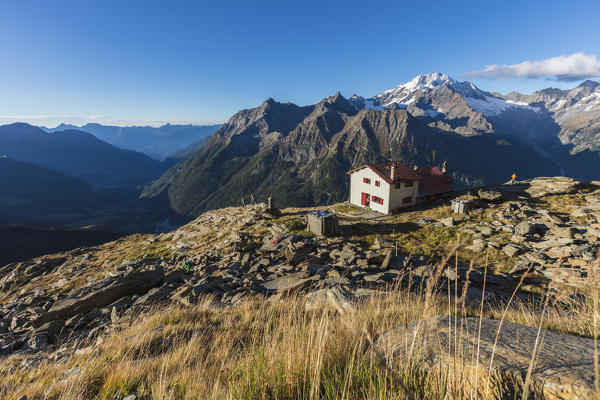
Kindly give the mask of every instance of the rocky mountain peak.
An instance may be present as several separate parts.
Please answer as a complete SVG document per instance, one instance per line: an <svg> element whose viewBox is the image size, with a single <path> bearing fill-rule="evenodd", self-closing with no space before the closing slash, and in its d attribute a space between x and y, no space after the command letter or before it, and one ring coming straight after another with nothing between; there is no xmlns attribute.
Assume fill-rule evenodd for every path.
<svg viewBox="0 0 600 400"><path fill-rule="evenodd" d="M594 89L598 88L600 85L600 83L597 82L592 80L587 80L583 82L577 87L585 87L589 88Z"/></svg>
<svg viewBox="0 0 600 400"><path fill-rule="evenodd" d="M407 83L402 85L403 87L408 88L412 87L416 88L421 87L431 88L445 84L448 85L452 85L456 83L456 80L443 73L435 72L436 73L424 74L418 75Z"/></svg>
<svg viewBox="0 0 600 400"><path fill-rule="evenodd" d="M357 111L355 107L338 91L337 93L332 96L325 98L317 105L321 105L329 109L347 114L354 115Z"/></svg>
<svg viewBox="0 0 600 400"><path fill-rule="evenodd" d="M268 108L273 106L276 104L278 104L277 100L276 102L272 97L270 97L264 101L260 106L259 108Z"/></svg>

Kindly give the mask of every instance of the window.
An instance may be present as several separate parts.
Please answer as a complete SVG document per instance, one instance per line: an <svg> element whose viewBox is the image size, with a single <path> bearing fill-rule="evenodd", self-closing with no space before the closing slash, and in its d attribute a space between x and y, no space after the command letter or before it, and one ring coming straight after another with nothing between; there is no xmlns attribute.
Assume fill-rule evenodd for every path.
<svg viewBox="0 0 600 400"><path fill-rule="evenodd" d="M402 203L403 204L408 204L412 202L412 196L408 196L408 197L403 198Z"/></svg>
<svg viewBox="0 0 600 400"><path fill-rule="evenodd" d="M375 203L381 204L382 206L383 202L383 199L376 196L373 196L372 194L372 201Z"/></svg>
<svg viewBox="0 0 600 400"><path fill-rule="evenodd" d="M376 180L375 182L375 186L378 187L380 187L380 181Z"/></svg>
<svg viewBox="0 0 600 400"><path fill-rule="evenodd" d="M396 183L395 185L395 189L399 189L401 185L400 183Z"/></svg>
<svg viewBox="0 0 600 400"><path fill-rule="evenodd" d="M367 184L370 184L371 180L368 178L363 178L363 182Z"/></svg>
<svg viewBox="0 0 600 400"><path fill-rule="evenodd" d="M405 183L405 187L412 187L413 185L413 181L410 181Z"/></svg>

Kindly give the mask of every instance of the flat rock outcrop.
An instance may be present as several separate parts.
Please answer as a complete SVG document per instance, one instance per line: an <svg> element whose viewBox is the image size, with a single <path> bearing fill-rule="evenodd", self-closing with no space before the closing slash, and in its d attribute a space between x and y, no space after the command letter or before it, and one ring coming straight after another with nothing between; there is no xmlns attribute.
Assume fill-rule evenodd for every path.
<svg viewBox="0 0 600 400"><path fill-rule="evenodd" d="M474 382L476 373L479 374L479 382L487 382L485 374L490 372L497 377L511 378L522 384L525 380L532 358L535 360L531 375L532 391L542 392L546 400L587 399L594 398L594 340L542 330L538 333L538 329L517 324L484 318L460 318L440 316L399 326L383 335L376 343L376 349L390 367L408 355L418 355L426 367L459 368L468 382ZM539 352L536 358L532 356L535 351Z"/></svg>
<svg viewBox="0 0 600 400"><path fill-rule="evenodd" d="M96 308L108 305L126 296L143 294L160 284L164 278L164 273L162 267L132 273L110 283L81 297L76 297L62 300L57 302L46 312L41 315L31 323L34 327L38 327L50 321L61 319L65 319L81 313L87 313Z"/></svg>

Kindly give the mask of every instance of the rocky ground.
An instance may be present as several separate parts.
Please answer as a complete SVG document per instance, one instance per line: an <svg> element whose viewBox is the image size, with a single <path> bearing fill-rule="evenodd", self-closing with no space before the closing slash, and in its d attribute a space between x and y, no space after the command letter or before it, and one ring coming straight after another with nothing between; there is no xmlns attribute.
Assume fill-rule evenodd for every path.
<svg viewBox="0 0 600 400"><path fill-rule="evenodd" d="M287 209L271 214L262 203L207 212L174 232L157 235L134 235L103 245L83 248L0 267L0 355L23 354L23 367L32 366L44 359L56 360L93 343L100 334L153 309L172 304L191 307L206 295L213 295L215 307L230 307L246 299L278 297L293 292L307 293L307 309L318 302L333 302L339 308L390 285L419 289L430 281L450 296L462 296L467 302L506 301L518 287L516 297L535 300L548 291L557 302L573 301L585 296L588 287L582 283L591 273L592 264L600 248L600 187L565 178L538 178L531 181L488 187L470 194L476 206L469 214L451 214L449 200L434 202L390 216L379 215L342 204L327 207L340 217L340 233L334 237L317 237L305 231L305 217L312 209ZM449 262L440 264L446 256L453 256Z"/></svg>

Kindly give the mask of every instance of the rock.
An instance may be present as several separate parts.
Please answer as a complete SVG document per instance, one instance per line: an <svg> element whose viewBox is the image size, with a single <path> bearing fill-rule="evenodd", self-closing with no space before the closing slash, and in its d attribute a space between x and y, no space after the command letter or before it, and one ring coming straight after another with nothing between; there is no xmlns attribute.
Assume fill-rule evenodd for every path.
<svg viewBox="0 0 600 400"><path fill-rule="evenodd" d="M555 247L562 247L566 245L569 245L573 243L573 239L560 238L562 239L548 240L533 243L529 244L534 248L543 250L548 249Z"/></svg>
<svg viewBox="0 0 600 400"><path fill-rule="evenodd" d="M201 294L209 293L218 286L219 281L215 280L212 281L207 283L203 283L195 286L192 289L192 291L193 295L197 297Z"/></svg>
<svg viewBox="0 0 600 400"><path fill-rule="evenodd" d="M382 237L379 236L374 239L373 246L373 248L378 250L384 248L389 248L394 247L394 243L393 242Z"/></svg>
<svg viewBox="0 0 600 400"><path fill-rule="evenodd" d="M385 257L378 253L370 251L369 250L366 254L366 260L368 264L382 264L383 261Z"/></svg>
<svg viewBox="0 0 600 400"><path fill-rule="evenodd" d="M294 249L291 244L285 250L285 257L289 264L295 266L306 258L310 252L311 248L307 246L299 249Z"/></svg>
<svg viewBox="0 0 600 400"><path fill-rule="evenodd" d="M114 324L118 323L119 317L118 311L116 307L114 305L111 310L111 314L110 319L111 317L111 322Z"/></svg>
<svg viewBox="0 0 600 400"><path fill-rule="evenodd" d="M574 192L581 183L580 181L571 178L563 177L540 177L532 179L528 183L529 187L524 190L529 195L534 198L542 197L548 195L570 193Z"/></svg>
<svg viewBox="0 0 600 400"><path fill-rule="evenodd" d="M153 288L136 300L135 305L140 305L147 306L158 303L162 300L166 299L170 294L172 290L169 286L164 285L159 288Z"/></svg>
<svg viewBox="0 0 600 400"><path fill-rule="evenodd" d="M376 282L380 280L383 274L384 273L375 273L377 274L372 274L363 276L362 278L365 282L369 282L371 283Z"/></svg>
<svg viewBox="0 0 600 400"><path fill-rule="evenodd" d="M467 289L465 296L465 303L473 303L480 304L482 300L485 302L491 298L492 296L489 290L486 290L485 294L480 288L470 286ZM462 295L462 291L457 294Z"/></svg>
<svg viewBox="0 0 600 400"><path fill-rule="evenodd" d="M520 254L522 251L522 249L518 247L511 244L508 244L502 248L502 250L504 253L510 257L514 257L516 255Z"/></svg>
<svg viewBox="0 0 600 400"><path fill-rule="evenodd" d="M488 236L492 235L493 231L493 229L489 227L485 226L480 226L482 227L478 227L478 230L481 235Z"/></svg>
<svg viewBox="0 0 600 400"><path fill-rule="evenodd" d="M319 308L319 306L330 306L342 314L352 311L356 300L354 296L348 289L343 286L336 286L329 289L324 289L309 293L306 296L305 310L310 311Z"/></svg>
<svg viewBox="0 0 600 400"><path fill-rule="evenodd" d="M164 271L160 266L155 269L133 273L126 276L120 277L114 282L105 287L99 289L79 298L66 299L56 303L46 312L33 321L33 326L38 327L47 322L59 319L66 319L80 313L86 313L98 307L106 306L123 297L134 294L142 294L161 283L164 277Z"/></svg>
<svg viewBox="0 0 600 400"><path fill-rule="evenodd" d="M386 254L381 264L381 269L385 270L392 268L402 268L404 265L405 257L399 254L397 254L394 250L390 249L386 252Z"/></svg>
<svg viewBox="0 0 600 400"><path fill-rule="evenodd" d="M355 261L357 257L357 253L355 251L348 247L344 247L344 248L340 253L340 258L342 258L347 264L351 264Z"/></svg>
<svg viewBox="0 0 600 400"><path fill-rule="evenodd" d="M535 231L535 225L527 221L523 221L514 227L514 234L518 236L527 236L533 234Z"/></svg>
<svg viewBox="0 0 600 400"><path fill-rule="evenodd" d="M451 281L455 281L457 278L457 274L455 270L451 268L445 268L443 272L442 271L442 276L444 276L450 280Z"/></svg>
<svg viewBox="0 0 600 400"><path fill-rule="evenodd" d="M23 327L28 321L28 319L21 317L16 317L16 316L12 318L10 325L10 329L11 331L15 331Z"/></svg>
<svg viewBox="0 0 600 400"><path fill-rule="evenodd" d="M189 286L183 286L177 290L171 297L174 300L184 305L185 306L190 307L192 304L189 299L189 296L193 289Z"/></svg>
<svg viewBox="0 0 600 400"><path fill-rule="evenodd" d="M44 334L36 334L31 337L31 338L27 343L28 348L35 352L42 350L47 347L49 342L48 337Z"/></svg>
<svg viewBox="0 0 600 400"><path fill-rule="evenodd" d="M34 335L38 334L42 334L48 337L51 342L55 342L58 337L59 337L61 332L65 325L64 321L60 319L48 322L35 329L33 333Z"/></svg>
<svg viewBox="0 0 600 400"><path fill-rule="evenodd" d="M306 271L311 275L317 274L321 275L327 273L331 267L329 265L325 265L314 263L308 263L305 268Z"/></svg>
<svg viewBox="0 0 600 400"><path fill-rule="evenodd" d="M483 251L486 247L486 244L484 240L480 239L475 239L470 246L468 246L465 248L474 252L479 252Z"/></svg>
<svg viewBox="0 0 600 400"><path fill-rule="evenodd" d="M586 232L587 234L592 235L598 238L600 238L600 229L595 228L591 227L587 227Z"/></svg>
<svg viewBox="0 0 600 400"><path fill-rule="evenodd" d="M509 272L510 276L511 275L519 276L525 273L529 270L529 267L527 263L523 261L521 261L514 265L510 271Z"/></svg>
<svg viewBox="0 0 600 400"><path fill-rule="evenodd" d="M566 259L571 255L572 251L572 250L569 246L566 246L562 247L554 247L549 249L544 252L544 254L550 258L555 259L560 259L558 258Z"/></svg>
<svg viewBox="0 0 600 400"><path fill-rule="evenodd" d="M455 221L453 217L452 216L450 217L445 218L440 221L444 226L451 227L455 225Z"/></svg>
<svg viewBox="0 0 600 400"><path fill-rule="evenodd" d="M483 199L485 200L492 201L496 201L501 199L502 197L502 193L498 191L480 189L478 192L478 196Z"/></svg>
<svg viewBox="0 0 600 400"><path fill-rule="evenodd" d="M518 235L512 235L510 239L511 242L521 244L521 243L525 243L527 240L528 239L524 236Z"/></svg>
<svg viewBox="0 0 600 400"><path fill-rule="evenodd" d="M316 279L318 279L318 276L308 277L305 272L298 272L290 274L265 282L261 286L265 291L270 292L275 292L279 293L301 288L305 285L309 284Z"/></svg>
<svg viewBox="0 0 600 400"><path fill-rule="evenodd" d="M445 371L453 368L460 363L461 369L457 371L465 376L464 382L474 382L475 373L479 373L479 382L485 385L487 373L512 378L517 382L523 383L535 348L539 351L531 378L535 388L541 391L547 400L594 399L594 340L544 330L539 337L542 341L541 346L536 346L538 335L538 329L504 321L500 327L500 321L481 318L481 334L479 334L480 319L474 317L457 320L453 317L439 316L399 326L383 335L376 343L375 348L392 369L396 360L413 357L417 353L424 364L424 368L441 368ZM453 330L454 325L460 327L460 333L456 334ZM460 359L458 364L453 357L456 353ZM499 328L497 346L494 345ZM491 371L487 369L493 359Z"/></svg>
<svg viewBox="0 0 600 400"><path fill-rule="evenodd" d="M135 400L137 399L136 395L130 395L124 398L122 399L125 400Z"/></svg>

